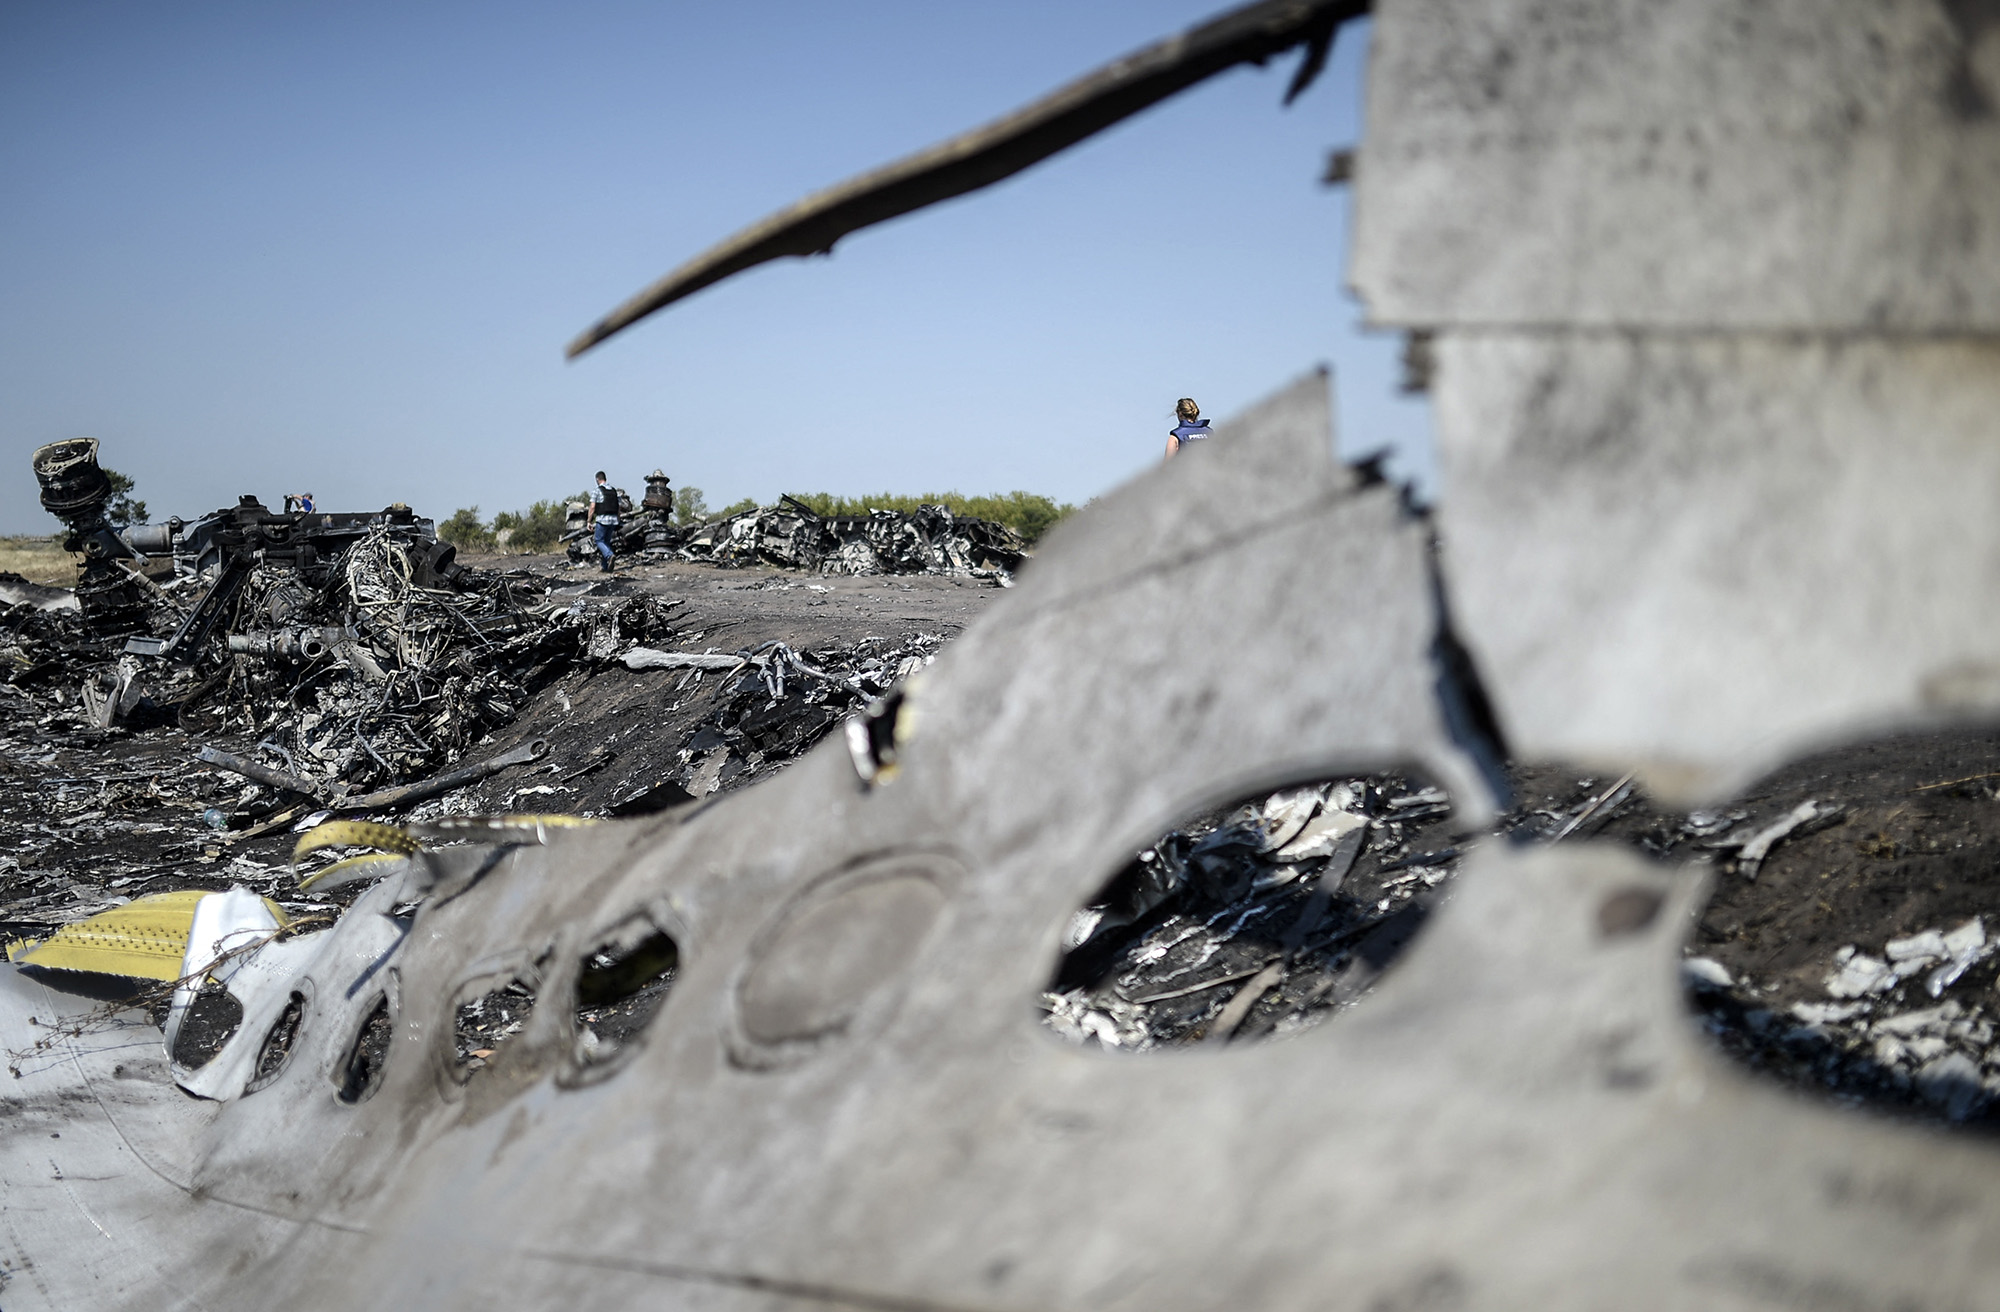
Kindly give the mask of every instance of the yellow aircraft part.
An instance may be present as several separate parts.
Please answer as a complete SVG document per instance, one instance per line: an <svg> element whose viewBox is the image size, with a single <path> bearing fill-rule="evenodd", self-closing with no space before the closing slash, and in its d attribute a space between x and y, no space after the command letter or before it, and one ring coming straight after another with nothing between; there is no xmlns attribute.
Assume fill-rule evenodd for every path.
<svg viewBox="0 0 2000 1312"><path fill-rule="evenodd" d="M592 818L567 815L521 814L479 817L452 817L404 828L369 821L329 820L306 832L295 845L293 859L295 873L298 860L309 853L331 847L366 847L377 851L346 858L298 879L300 889L347 882L366 867L404 860L420 851L425 838L501 841L513 835L533 836L538 842L546 829L579 827L598 823Z"/></svg>
<svg viewBox="0 0 2000 1312"><path fill-rule="evenodd" d="M298 878L298 885L301 890L308 890L338 875L346 875L360 868L386 863L407 861L408 857L404 854L393 852L377 852L354 856L336 862L308 875ZM332 879L331 887L348 880L343 879Z"/></svg>
<svg viewBox="0 0 2000 1312"><path fill-rule="evenodd" d="M197 903L212 890L184 890L142 897L61 928L44 940L11 942L7 950L8 959L18 964L166 981L179 980ZM278 904L264 899L280 925L289 921Z"/></svg>
<svg viewBox="0 0 2000 1312"><path fill-rule="evenodd" d="M597 818L564 814L517 813L491 816L450 816L411 826L409 832L418 838L439 839L458 839L478 843L483 839L498 841L516 835L539 835L542 830L586 827L601 823Z"/></svg>
<svg viewBox="0 0 2000 1312"><path fill-rule="evenodd" d="M307 831L296 843L293 854L293 862L313 851L335 846L352 846L372 848L403 855L412 855L419 850L419 843L401 828L367 821L329 820Z"/></svg>

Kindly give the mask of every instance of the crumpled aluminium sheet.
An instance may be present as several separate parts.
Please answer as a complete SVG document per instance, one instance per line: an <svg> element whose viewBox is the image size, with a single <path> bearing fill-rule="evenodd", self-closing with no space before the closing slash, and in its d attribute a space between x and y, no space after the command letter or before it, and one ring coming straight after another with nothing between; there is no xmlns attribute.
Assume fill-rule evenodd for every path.
<svg viewBox="0 0 2000 1312"><path fill-rule="evenodd" d="M152 1031L81 1036L21 1080L0 1166L11 1186L6 1240L17 1276L7 1306L155 1305L163 1288L200 1307L1170 1308L1768 1306L1773 1293L1832 1291L1856 1306L1980 1306L1999 1276L2000 1175L1991 1150L1806 1107L1737 1073L1692 1033L1674 967L1702 889L1614 851L1485 852L1373 999L1287 1043L1130 1059L1073 1049L1040 1028L1035 1008L1071 915L1136 848L1194 808L1299 778L1412 761L1466 797L1478 787L1436 713L1424 525L1331 461L1324 381L1312 378L1061 531L1032 577L912 684L899 776L865 793L838 740L768 783L688 813L551 835L548 845L444 852L369 891L298 973L310 1002L288 1061L253 1092L196 1104L169 1087ZM636 921L674 935L682 974L651 1027L607 1064L588 1064L569 1022L580 959ZM454 1006L516 977L540 988L526 1027L463 1084L451 1064ZM394 1029L380 1088L350 1106L334 1084L359 1026L386 998ZM52 999L13 975L0 995L8 1030ZM1191 625L1228 637L1228 660L1189 659ZM249 1025L218 1062L263 1038Z"/></svg>

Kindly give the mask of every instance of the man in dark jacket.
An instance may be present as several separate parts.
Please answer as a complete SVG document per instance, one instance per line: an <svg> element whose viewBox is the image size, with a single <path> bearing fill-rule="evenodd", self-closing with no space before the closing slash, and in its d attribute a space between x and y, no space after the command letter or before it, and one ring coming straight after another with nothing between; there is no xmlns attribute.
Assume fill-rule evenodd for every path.
<svg viewBox="0 0 2000 1312"><path fill-rule="evenodd" d="M601 558L601 571L607 573L613 572L614 549L611 540L619 524L619 504L615 491L607 485L605 471L597 471L595 478L596 485L590 490L587 522L593 530L594 543Z"/></svg>

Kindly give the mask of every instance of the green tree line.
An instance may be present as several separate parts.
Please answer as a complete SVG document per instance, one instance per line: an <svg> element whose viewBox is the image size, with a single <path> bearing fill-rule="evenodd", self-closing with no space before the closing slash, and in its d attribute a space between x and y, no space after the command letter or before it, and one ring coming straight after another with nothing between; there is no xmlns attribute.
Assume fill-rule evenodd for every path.
<svg viewBox="0 0 2000 1312"><path fill-rule="evenodd" d="M877 509L910 512L925 504L943 505L955 515L996 521L1011 527L1032 544L1052 526L1074 511L1074 507L1024 490L1007 493L970 497L954 492L915 495L887 493L851 498L824 493L793 493L791 498L826 517L863 515ZM583 495L539 501L525 510L501 512L486 522L477 506L460 508L438 525L438 536L466 551L525 553L553 552L565 527L568 502L588 499ZM674 522L684 527L724 518L759 507L751 497L711 512L700 488L684 487L675 492ZM499 545L502 532L507 534L504 548Z"/></svg>

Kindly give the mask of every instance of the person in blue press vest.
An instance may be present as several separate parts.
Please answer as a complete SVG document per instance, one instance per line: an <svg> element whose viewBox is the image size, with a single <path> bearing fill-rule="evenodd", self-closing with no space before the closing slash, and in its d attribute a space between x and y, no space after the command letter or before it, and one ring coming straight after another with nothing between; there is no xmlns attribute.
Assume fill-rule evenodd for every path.
<svg viewBox="0 0 2000 1312"><path fill-rule="evenodd" d="M620 522L618 501L614 492L608 485L606 471L597 471L595 475L596 485L590 490L587 521L593 530L593 539L601 558L601 572L612 573L614 552L611 539Z"/></svg>
<svg viewBox="0 0 2000 1312"><path fill-rule="evenodd" d="M1193 399L1184 397L1178 400L1175 409L1179 424L1170 431L1164 459L1171 460L1187 442L1205 440L1212 436L1208 420L1199 418L1199 406Z"/></svg>

